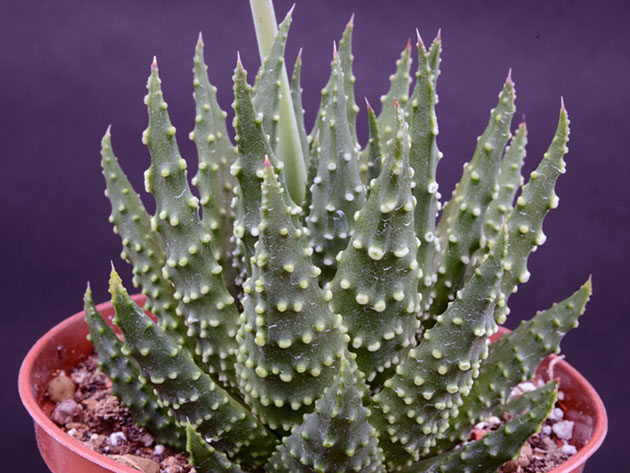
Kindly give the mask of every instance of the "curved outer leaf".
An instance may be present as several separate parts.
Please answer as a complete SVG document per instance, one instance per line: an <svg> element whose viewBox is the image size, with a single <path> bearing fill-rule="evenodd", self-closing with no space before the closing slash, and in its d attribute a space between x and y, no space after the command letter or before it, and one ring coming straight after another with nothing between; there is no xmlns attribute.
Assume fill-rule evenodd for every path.
<svg viewBox="0 0 630 473"><path fill-rule="evenodd" d="M434 287L434 295L429 313L436 315L444 311L449 301L453 299L457 290L462 286L466 269L474 252L480 247L485 214L496 190L501 157L506 144L510 136L510 125L514 107L515 94L512 80L509 74L502 91L499 95L499 104L491 112L489 124L479 140L472 160L466 166L461 180L457 185L450 200L446 205L438 227L441 251L437 282Z"/></svg>
<svg viewBox="0 0 630 473"><path fill-rule="evenodd" d="M244 473L239 466L235 464L222 452L217 450L206 442L189 421L186 425L186 434L187 438L186 445L186 449L190 456L190 462L195 468L196 473Z"/></svg>
<svg viewBox="0 0 630 473"><path fill-rule="evenodd" d="M231 241L234 221L234 213L231 207L231 203L236 182L229 170L236 157L236 151L229 138L226 125L226 112L219 107L216 96L216 88L209 82L207 68L204 59L204 44L200 34L195 50L193 73L194 73L194 96L196 113L194 130L189 135L196 146L199 162L198 171L192 181L199 191L202 208L202 227L213 236L211 243L215 258L223 268L223 281L235 296L234 282L236 278L236 272L232 262L233 245Z"/></svg>
<svg viewBox="0 0 630 473"><path fill-rule="evenodd" d="M245 284L244 311L237 339L240 346L237 368L241 392L257 416L274 430L281 430L287 433L302 422L303 415L313 410L313 402L319 398L325 387L331 383L339 368L338 360L343 354L346 338L340 329L342 316L334 316L327 305L333 295L317 286L317 276L320 271L311 262L308 240L303 228L295 226L291 215L283 200L284 189L280 185L270 164L267 160L263 185L259 240L256 245L252 275Z"/></svg>
<svg viewBox="0 0 630 473"><path fill-rule="evenodd" d="M557 392L558 385L557 381L550 381L533 391L526 392L508 400L505 404L499 406L495 409L494 414L501 419L507 414L511 416L517 416L526 411L531 410L534 406L538 405L546 399L553 392Z"/></svg>
<svg viewBox="0 0 630 473"><path fill-rule="evenodd" d="M494 307L500 296L499 288L506 248L506 229L504 228L493 250L480 265L470 280L443 314L437 318L434 327L425 331L422 343L416 348L410 350L408 358L398 367L394 376L386 381L384 390L374 396L376 403L374 424L379 429L381 446L386 453L389 469L399 468L429 453L438 438L447 434L450 417L457 415L461 399L466 396L478 374L481 360L488 355L487 338L497 330L493 315Z"/></svg>
<svg viewBox="0 0 630 473"><path fill-rule="evenodd" d="M238 314L233 298L227 290L221 277L222 267L216 262L212 250L212 235L206 232L200 223L198 199L193 196L187 181L186 162L180 155L175 136L175 129L171 124L161 88L157 65L154 60L147 87L149 92L146 98L149 114L149 126L143 134L143 141L149 148L151 155L151 165L145 174L145 186L155 197L157 215L152 218L152 227L159 232L166 244L167 261L162 273L175 287L174 297L178 302L177 313L184 315L189 335L196 342L195 353L210 373L223 383L235 386L235 375L233 369L237 347L234 338L238 325Z"/></svg>
<svg viewBox="0 0 630 473"><path fill-rule="evenodd" d="M542 227L543 220L547 213L558 205L559 199L554 190L555 184L559 176L566 172L566 165L563 157L568 152L569 122L567 113L562 102L558 125L553 140L539 165L530 175L529 181L524 185L507 222L511 245L506 259L505 276L502 282L501 289L505 297L505 304L498 306L495 312L495 317L498 323L504 323L509 312L507 301L510 295L517 290L517 284L528 282L530 275L527 269L527 261L529 254L546 240Z"/></svg>
<svg viewBox="0 0 630 473"><path fill-rule="evenodd" d="M111 380L113 393L119 398L122 404L129 408L137 424L146 428L158 442L179 449L184 447L185 434L174 418L165 408L159 405L158 398L147 381L141 374L141 370L135 359L128 356L122 343L112 329L98 312L93 301L89 285L84 296L85 319L90 329L89 339L91 340L98 355L99 367Z"/></svg>
<svg viewBox="0 0 630 473"><path fill-rule="evenodd" d="M512 388L519 383L534 377L536 368L547 355L559 352L561 340L568 331L577 326L578 317L582 315L591 293L591 283L590 278L582 287L568 298L554 305L549 309L537 313L531 320L524 322L513 332L505 335L497 342L490 346L488 358L481 364L479 375L469 394L464 400L457 417L452 419L447 442L441 442L441 448L451 447L459 441L466 440L474 424L494 414L498 405L506 403Z"/></svg>
<svg viewBox="0 0 630 473"><path fill-rule="evenodd" d="M261 465L271 453L277 441L276 437L265 429L251 413L218 385L196 365L189 353L161 330L128 295L116 273L113 269L110 281L110 290L116 314L114 320L123 333L131 355L138 363L144 376L155 390L162 405L169 408L173 416L181 423L191 422L204 438L211 438L217 447L244 464Z"/></svg>
<svg viewBox="0 0 630 473"><path fill-rule="evenodd" d="M321 398L316 402L315 411L305 416L304 421L291 435L285 438L266 466L267 473L288 473L341 472L384 473L383 451L378 447L377 433L368 421L370 413L362 404L361 399L364 393L359 389L360 383L350 361L341 357L339 373L334 382L326 388Z"/></svg>
<svg viewBox="0 0 630 473"><path fill-rule="evenodd" d="M431 302L431 289L437 278L434 261L436 256L438 241L435 235L436 220L440 197L436 180L436 171L438 162L442 155L437 146L436 139L439 132L435 112L437 97L435 90L435 83L432 78L428 52L418 34L418 66L414 91L406 110L411 139L410 162L414 172L414 182L413 193L416 203L414 212L415 232L421 243L417 250L416 258L420 267L420 278L419 290L422 295L421 306L425 312L429 307ZM438 40L433 44L440 44Z"/></svg>
<svg viewBox="0 0 630 473"><path fill-rule="evenodd" d="M161 271L166 261L166 254L163 241L151 228L150 218L138 194L135 192L112 151L110 130L108 129L101 142L101 163L107 187L106 193L112 205L110 220L114 225L115 231L120 235L123 245L122 257L133 265L134 285L142 287L142 293L148 298L144 308L155 313L162 328L183 343L186 338L186 329L183 318L176 313L177 302L174 298L174 290L170 282L162 277Z"/></svg>
<svg viewBox="0 0 630 473"><path fill-rule="evenodd" d="M413 172L409 166L409 139L408 128L400 109L395 131L395 150L393 156L387 158L380 176L372 182L372 189L365 208L359 212L353 236L348 247L339 254L337 273L330 285L333 295L331 305L332 311L343 317L343 323L351 339L349 349L356 353L359 367L373 387L379 385L391 374L391 370L405 358L408 350L416 345L417 320L415 314L418 308L418 266L414 255L418 245L413 228L413 202L411 187Z"/></svg>
<svg viewBox="0 0 630 473"><path fill-rule="evenodd" d="M519 416L503 425L496 430L487 434L483 438L440 455L430 458L403 470L404 473L494 473L499 466L517 455L521 447L531 435L539 430L544 420L549 414L554 405L556 396L555 390L547 389L540 403L534 405L530 411Z"/></svg>
<svg viewBox="0 0 630 473"><path fill-rule="evenodd" d="M311 189L312 197L308 227L311 234L311 245L314 250L314 262L322 271L319 284L324 284L332 279L336 270L336 254L347 246L354 226L353 215L365 205L366 190L360 179L357 155L353 144L346 113L346 101L343 92L344 77L341 67L339 55L335 52L332 63L332 92L322 124L321 147L318 172Z"/></svg>

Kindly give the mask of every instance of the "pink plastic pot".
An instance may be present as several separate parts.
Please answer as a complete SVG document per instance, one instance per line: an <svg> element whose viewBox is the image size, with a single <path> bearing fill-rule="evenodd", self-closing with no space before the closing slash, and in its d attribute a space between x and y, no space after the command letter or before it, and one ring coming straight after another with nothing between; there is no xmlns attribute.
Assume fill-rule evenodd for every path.
<svg viewBox="0 0 630 473"><path fill-rule="evenodd" d="M61 370L68 372L92 352L92 344L86 339L88 328L84 320L84 312L79 312L60 323L39 339L29 352L22 364L19 375L19 391L23 404L33 419L38 447L45 462L53 473L139 473L134 469L120 464L88 448L64 432L48 418L54 404L46 399L45 394L49 380L56 371ZM581 473L586 461L600 446L607 432L607 417L603 403L591 385L572 367L563 360L554 365L554 377L560 379L560 388L565 394L563 405L567 418L575 422L574 438L579 453L549 473ZM99 304L98 309L110 324L114 313L111 303ZM545 360L539 369L542 376L546 373L549 360ZM138 295L133 297L138 304L144 304L145 296ZM502 328L496 338L508 330Z"/></svg>

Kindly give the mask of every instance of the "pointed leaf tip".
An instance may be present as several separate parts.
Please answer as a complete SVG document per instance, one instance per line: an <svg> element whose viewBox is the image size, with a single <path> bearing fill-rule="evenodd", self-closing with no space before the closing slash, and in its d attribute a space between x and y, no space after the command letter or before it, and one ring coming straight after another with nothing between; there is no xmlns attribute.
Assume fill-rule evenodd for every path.
<svg viewBox="0 0 630 473"><path fill-rule="evenodd" d="M396 99L395 97L394 102L395 108L398 109L399 105L397 97Z"/></svg>
<svg viewBox="0 0 630 473"><path fill-rule="evenodd" d="M506 80L506 83L508 83L512 85L514 84L511 75L512 77L512 68L509 68Z"/></svg>
<svg viewBox="0 0 630 473"><path fill-rule="evenodd" d="M288 17L292 16L294 10L296 5L296 3L293 3L293 4L289 10L286 16Z"/></svg>
<svg viewBox="0 0 630 473"><path fill-rule="evenodd" d="M353 27L354 25L354 23L355 13L353 12L348 22L347 26L349 27Z"/></svg>
<svg viewBox="0 0 630 473"><path fill-rule="evenodd" d="M269 156L265 156L264 160L264 164L265 168L271 168L271 163L268 157Z"/></svg>
<svg viewBox="0 0 630 473"><path fill-rule="evenodd" d="M198 37L197 44L198 47L200 47L204 46L203 38L202 33L200 30Z"/></svg>
<svg viewBox="0 0 630 473"><path fill-rule="evenodd" d="M157 70L158 68L157 57L155 56L154 55L153 60L151 65L151 69L153 70Z"/></svg>
<svg viewBox="0 0 630 473"><path fill-rule="evenodd" d="M333 61L337 59L338 58L338 54L337 50L336 41L333 41Z"/></svg>
<svg viewBox="0 0 630 473"><path fill-rule="evenodd" d="M564 102L564 98L565 97L561 96L561 110L566 112L565 104Z"/></svg>
<svg viewBox="0 0 630 473"><path fill-rule="evenodd" d="M300 48L297 55L296 61L301 61L302 51L303 53L303 48Z"/></svg>
<svg viewBox="0 0 630 473"><path fill-rule="evenodd" d="M417 40L417 45L418 47L422 46L423 50L425 48L424 43L421 36L418 28L416 28Z"/></svg>
<svg viewBox="0 0 630 473"><path fill-rule="evenodd" d="M119 292L122 287L122 283L121 279L114 266L113 262L111 262L111 270L109 284L109 291L113 298Z"/></svg>
<svg viewBox="0 0 630 473"><path fill-rule="evenodd" d="M441 27L439 27L437 33L436 38L437 40L441 40Z"/></svg>
<svg viewBox="0 0 630 473"><path fill-rule="evenodd" d="M526 116L524 112L522 115L522 117L521 121L520 126L525 126L526 124Z"/></svg>
<svg viewBox="0 0 630 473"><path fill-rule="evenodd" d="M240 55L240 51L237 50L237 68L241 68L243 67Z"/></svg>
<svg viewBox="0 0 630 473"><path fill-rule="evenodd" d="M406 45L406 49L409 50L411 49L411 38L408 38Z"/></svg>
<svg viewBox="0 0 630 473"><path fill-rule="evenodd" d="M373 110L369 102L367 97L364 98L366 105L367 109L369 110Z"/></svg>

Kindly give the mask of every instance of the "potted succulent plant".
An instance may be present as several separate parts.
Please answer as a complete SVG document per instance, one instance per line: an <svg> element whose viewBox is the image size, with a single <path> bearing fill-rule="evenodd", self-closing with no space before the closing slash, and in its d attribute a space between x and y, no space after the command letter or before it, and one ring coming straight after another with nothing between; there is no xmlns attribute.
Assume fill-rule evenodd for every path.
<svg viewBox="0 0 630 473"><path fill-rule="evenodd" d="M309 135L303 123L299 56L289 82L284 62L284 49L291 20L291 10L277 29L271 1L251 0L263 63L252 88L239 59L234 74L235 135L233 144L207 74L201 36L194 55L195 129L189 134L198 151L199 170L192 180L199 197L192 192L160 84L157 61L153 60L145 98L150 122L142 137L152 156L144 185L157 201L155 216L148 213L114 157L109 128L102 140L102 165L112 209L111 221L123 240L123 257L133 265L134 283L144 295L130 297L113 268L110 281L111 303L95 306L88 286L84 310L51 331L28 353L19 378L23 401L34 418L43 456L53 471L133 471L89 450L54 426L45 414L45 386L55 370L68 370L94 348L119 400L160 443L188 451L197 473L216 472L492 472L517 455L522 445L539 429L555 405L559 381L573 420L579 423L578 454L554 472L578 471L602 441L606 430L606 414L593 388L565 362L551 361L553 379L518 397L509 396L514 385L535 378L538 366L558 349L563 335L576 325L591 293L590 279L573 294L496 340L509 312L508 298L528 277L527 256L546 240L541 228L546 213L557 205L554 184L565 169L569 124L564 104L550 147L526 183L521 176L527 133L524 122L510 135L515 93L509 73L488 124L450 200L442 206L436 176L438 160L436 106L441 47L439 34L428 48L418 34L415 81L411 80L412 45L405 46L378 116L367 103L370 139L363 148L357 140L350 21L333 56L316 123ZM479 421L504 414L506 421L476 440L469 437Z"/></svg>

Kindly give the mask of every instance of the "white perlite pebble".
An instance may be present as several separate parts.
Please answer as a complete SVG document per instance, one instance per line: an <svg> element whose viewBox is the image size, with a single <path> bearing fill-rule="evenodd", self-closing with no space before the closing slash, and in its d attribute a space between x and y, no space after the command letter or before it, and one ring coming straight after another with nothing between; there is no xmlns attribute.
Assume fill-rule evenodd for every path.
<svg viewBox="0 0 630 473"><path fill-rule="evenodd" d="M565 440L569 440L572 438L572 434L574 426L574 422L570 421L563 421L555 423L552 428L555 435L561 439Z"/></svg>
<svg viewBox="0 0 630 473"><path fill-rule="evenodd" d="M536 390L536 385L532 382L528 381L519 384L512 389L509 396L510 400L521 395L521 394L529 392Z"/></svg>
<svg viewBox="0 0 630 473"><path fill-rule="evenodd" d="M522 392L527 393L527 392L531 392L536 390L536 386L531 382L525 382L518 385L518 386Z"/></svg>
<svg viewBox="0 0 630 473"><path fill-rule="evenodd" d="M500 419L499 418L495 416L490 416L492 417L488 418L488 424L493 428L498 427L502 423Z"/></svg>
<svg viewBox="0 0 630 473"><path fill-rule="evenodd" d="M566 454L571 455L575 455L577 452L577 450L575 446L569 444L565 444L561 447L561 451Z"/></svg>
<svg viewBox="0 0 630 473"><path fill-rule="evenodd" d="M109 436L109 440L112 446L118 446L122 441L126 441L127 440L125 434L122 432L114 432Z"/></svg>
<svg viewBox="0 0 630 473"><path fill-rule="evenodd" d="M68 430L67 434L72 437L74 437L78 432L75 428L71 428L73 429Z"/></svg>
<svg viewBox="0 0 630 473"><path fill-rule="evenodd" d="M488 423L484 421L477 423L474 427L474 429L481 430L483 430L489 427Z"/></svg>
<svg viewBox="0 0 630 473"><path fill-rule="evenodd" d="M159 444L154 447L154 454L156 455L160 455L164 453L165 447L162 445Z"/></svg>
<svg viewBox="0 0 630 473"><path fill-rule="evenodd" d="M542 433L546 435L550 435L552 431L551 427L548 425L544 425L542 428Z"/></svg>
<svg viewBox="0 0 630 473"><path fill-rule="evenodd" d="M553 408L549 416L549 419L553 420L558 421L562 420L564 417L564 412L559 408Z"/></svg>
<svg viewBox="0 0 630 473"><path fill-rule="evenodd" d="M564 392L562 391L558 391L557 395L557 399L561 401L564 400L565 396Z"/></svg>

